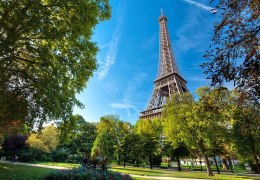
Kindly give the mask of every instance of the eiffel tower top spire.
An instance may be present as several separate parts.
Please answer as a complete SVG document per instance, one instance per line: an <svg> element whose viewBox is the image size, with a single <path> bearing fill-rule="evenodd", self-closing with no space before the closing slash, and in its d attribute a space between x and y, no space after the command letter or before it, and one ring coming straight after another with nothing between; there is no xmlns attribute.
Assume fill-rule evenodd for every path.
<svg viewBox="0 0 260 180"><path fill-rule="evenodd" d="M170 37L167 26L167 18L164 14L162 8L161 11L161 16L159 17L160 31L160 49L159 62L159 66L157 75L157 79L159 79L172 73L176 73L181 76L177 65L172 46L170 41Z"/></svg>

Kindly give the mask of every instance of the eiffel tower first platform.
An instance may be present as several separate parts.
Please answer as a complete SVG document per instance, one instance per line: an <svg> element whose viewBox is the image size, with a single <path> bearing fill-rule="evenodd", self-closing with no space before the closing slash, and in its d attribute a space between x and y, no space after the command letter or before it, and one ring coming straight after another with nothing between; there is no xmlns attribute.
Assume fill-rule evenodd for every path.
<svg viewBox="0 0 260 180"><path fill-rule="evenodd" d="M167 25L167 19L161 11L161 16L159 17L160 33L160 47L159 64L157 76L154 82L154 88L149 102L145 111L140 112L140 118L142 119L161 118L162 109L166 102L166 100L176 93L180 95L188 91L185 79L181 75L176 63L176 61L173 50L170 40Z"/></svg>

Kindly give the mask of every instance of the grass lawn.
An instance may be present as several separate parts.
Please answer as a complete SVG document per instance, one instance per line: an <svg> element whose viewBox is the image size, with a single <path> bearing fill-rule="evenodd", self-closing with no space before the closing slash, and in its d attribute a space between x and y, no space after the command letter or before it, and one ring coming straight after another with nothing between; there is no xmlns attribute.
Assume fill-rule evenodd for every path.
<svg viewBox="0 0 260 180"><path fill-rule="evenodd" d="M33 180L44 179L45 176L52 171L53 171L52 169L35 167L21 165L13 164L0 163L0 180Z"/></svg>
<svg viewBox="0 0 260 180"><path fill-rule="evenodd" d="M56 162L48 162L38 161L33 163L34 164L38 164L52 166L64 167L69 168L78 168L79 166L79 164L68 163Z"/></svg>
<svg viewBox="0 0 260 180"><path fill-rule="evenodd" d="M258 178L254 177L242 176L227 175L221 174L216 174L215 173L213 177L208 177L205 172L194 172L186 171L180 172L171 170L161 169L155 169L143 168L131 167L113 166L110 170L120 172L126 174L130 174L148 176L157 176L186 178L207 179L223 179L230 180L235 179L233 180L242 179L258 179L260 180L260 175ZM36 167L26 166L27 165L10 164L0 163L0 180L33 180L44 179L45 176L52 171L54 169ZM70 168L71 167L77 167L80 165L76 164L67 163L49 162L37 162L34 164L42 164L52 166L57 166ZM147 180L147 178L142 178L136 177L135 180ZM150 179L152 180L152 178L148 178Z"/></svg>
<svg viewBox="0 0 260 180"><path fill-rule="evenodd" d="M214 174L214 176L212 177L208 177L205 172L187 172L189 171L181 172L169 170L155 169L144 168L130 167L115 166L117 167L113 167L112 170L115 171L121 172L127 174L143 175L150 176L160 176L171 177L188 178L207 179L226 179L228 180L233 179L237 180L238 179L254 179L253 177L243 176L226 175L222 174ZM258 178L259 180L260 178L260 177Z"/></svg>

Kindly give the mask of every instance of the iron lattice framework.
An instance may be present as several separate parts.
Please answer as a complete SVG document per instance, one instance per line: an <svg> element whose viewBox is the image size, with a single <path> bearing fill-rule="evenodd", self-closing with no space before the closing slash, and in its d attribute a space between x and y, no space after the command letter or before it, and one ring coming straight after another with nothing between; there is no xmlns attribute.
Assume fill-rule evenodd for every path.
<svg viewBox="0 0 260 180"><path fill-rule="evenodd" d="M144 119L145 118L149 118L147 119L159 117L161 116L162 109L166 102L167 98L171 98L174 93L182 94L187 91L186 82L182 77L177 66L172 46L170 40L167 25L167 19L162 12L161 16L159 17L160 31L160 47L159 64L157 76L156 80L154 82L154 89L152 95L148 104L146 110L140 113L140 118Z"/></svg>

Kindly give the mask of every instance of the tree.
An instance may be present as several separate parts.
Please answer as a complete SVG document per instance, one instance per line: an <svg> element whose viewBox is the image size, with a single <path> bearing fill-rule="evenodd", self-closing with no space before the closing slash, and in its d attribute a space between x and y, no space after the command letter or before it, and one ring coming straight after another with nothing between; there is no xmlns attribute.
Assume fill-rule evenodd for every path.
<svg viewBox="0 0 260 180"><path fill-rule="evenodd" d="M162 133L162 127L160 119L139 119L141 120L137 121L135 128L135 132L141 136L143 145L142 148L143 152L142 153L143 156L147 157L150 164L150 167L152 170L153 166L153 159L155 159L157 155L161 154L160 153L159 142L160 136Z"/></svg>
<svg viewBox="0 0 260 180"><path fill-rule="evenodd" d="M255 99L260 99L260 53L259 49L260 27L260 12L259 1L255 0L232 1L224 0L218 0L217 8L221 14L221 21L215 25L214 35L212 39L213 42L210 50L206 52L205 57L210 61L202 65L205 69L205 73L209 74L209 79L211 79L212 85L222 85L226 81L233 81L238 90L248 92Z"/></svg>
<svg viewBox="0 0 260 180"><path fill-rule="evenodd" d="M76 133L72 137L68 146L72 152L84 154L90 155L91 154L91 150L94 144L94 142L97 136L96 127L96 126L90 123L86 123L81 126L80 127Z"/></svg>
<svg viewBox="0 0 260 180"><path fill-rule="evenodd" d="M172 145L168 140L165 140L163 151L164 155L165 155L169 157L171 157L172 160L177 160L178 170L178 171L182 171L181 167L180 158L182 158L186 157L190 155L189 151L185 145L183 144L185 143L180 143L176 148L176 145Z"/></svg>
<svg viewBox="0 0 260 180"><path fill-rule="evenodd" d="M60 142L65 145L71 143L72 138L79 132L83 130L80 129L87 123L84 118L80 115L77 114L69 117L63 121L55 124L58 124L59 136Z"/></svg>
<svg viewBox="0 0 260 180"><path fill-rule="evenodd" d="M71 115L74 105L81 106L83 105L76 99L75 95L83 90L88 79L92 76L93 72L96 68L96 54L98 49L95 43L91 42L91 38L95 25L104 20L110 18L111 9L107 0L86 0L82 1L66 0L59 1L45 0L38 1L30 0L13 0L7 1L1 0L0 3L0 91L0 100L1 108L7 101L7 106L12 105L16 102L18 102L23 111L27 110L26 118L29 122L33 122L36 118L41 124L48 119L59 119ZM4 114L0 114L0 121L4 121L13 120L5 116L5 114L22 114L15 108L7 109L9 111Z"/></svg>
<svg viewBox="0 0 260 180"><path fill-rule="evenodd" d="M143 145L144 147L143 140L142 136L134 132L132 132L125 138L129 138L125 141L125 144L129 147L127 147L129 159L131 159L135 160L137 168L138 166L139 168L139 164L141 160L141 156L143 151ZM129 144L126 143L130 142L129 143Z"/></svg>
<svg viewBox="0 0 260 180"><path fill-rule="evenodd" d="M58 133L55 127L51 125L46 127L39 133L32 133L28 138L26 142L29 146L31 148L36 149L42 152L49 153L50 153L55 150L59 143L58 134Z"/></svg>
<svg viewBox="0 0 260 180"><path fill-rule="evenodd" d="M101 156L107 156L111 159L115 158L117 155L119 160L120 158L120 154L117 154L122 151L117 151L117 149L120 143L126 134L128 134L131 127L129 123L121 121L118 115L108 115L100 118L100 123L98 123L97 128L97 137L94 143L94 145L92 149L92 154L94 154L97 150Z"/></svg>
<svg viewBox="0 0 260 180"><path fill-rule="evenodd" d="M190 94L185 94L180 97L179 95L174 95L170 101L168 101L164 109L163 115L164 129L164 134L173 145L177 145L183 142L188 148L197 149L204 158L207 169L208 175L212 176L213 174L209 163L208 156L212 147L213 142L214 142L222 137L222 132L226 130L227 124L223 115L222 110L226 103L226 99L228 91L224 88L211 90L209 87L198 88L197 93L200 98L196 102Z"/></svg>
<svg viewBox="0 0 260 180"><path fill-rule="evenodd" d="M259 174L260 172L260 165L259 161L260 153L260 136L259 132L260 126L259 116L260 112L260 106L259 102L253 102L249 100L245 97L246 98L241 98L237 99L238 103L234 104L236 105L233 110L232 133L233 136L232 141L240 159L244 161L254 161L256 165L256 170Z"/></svg>

